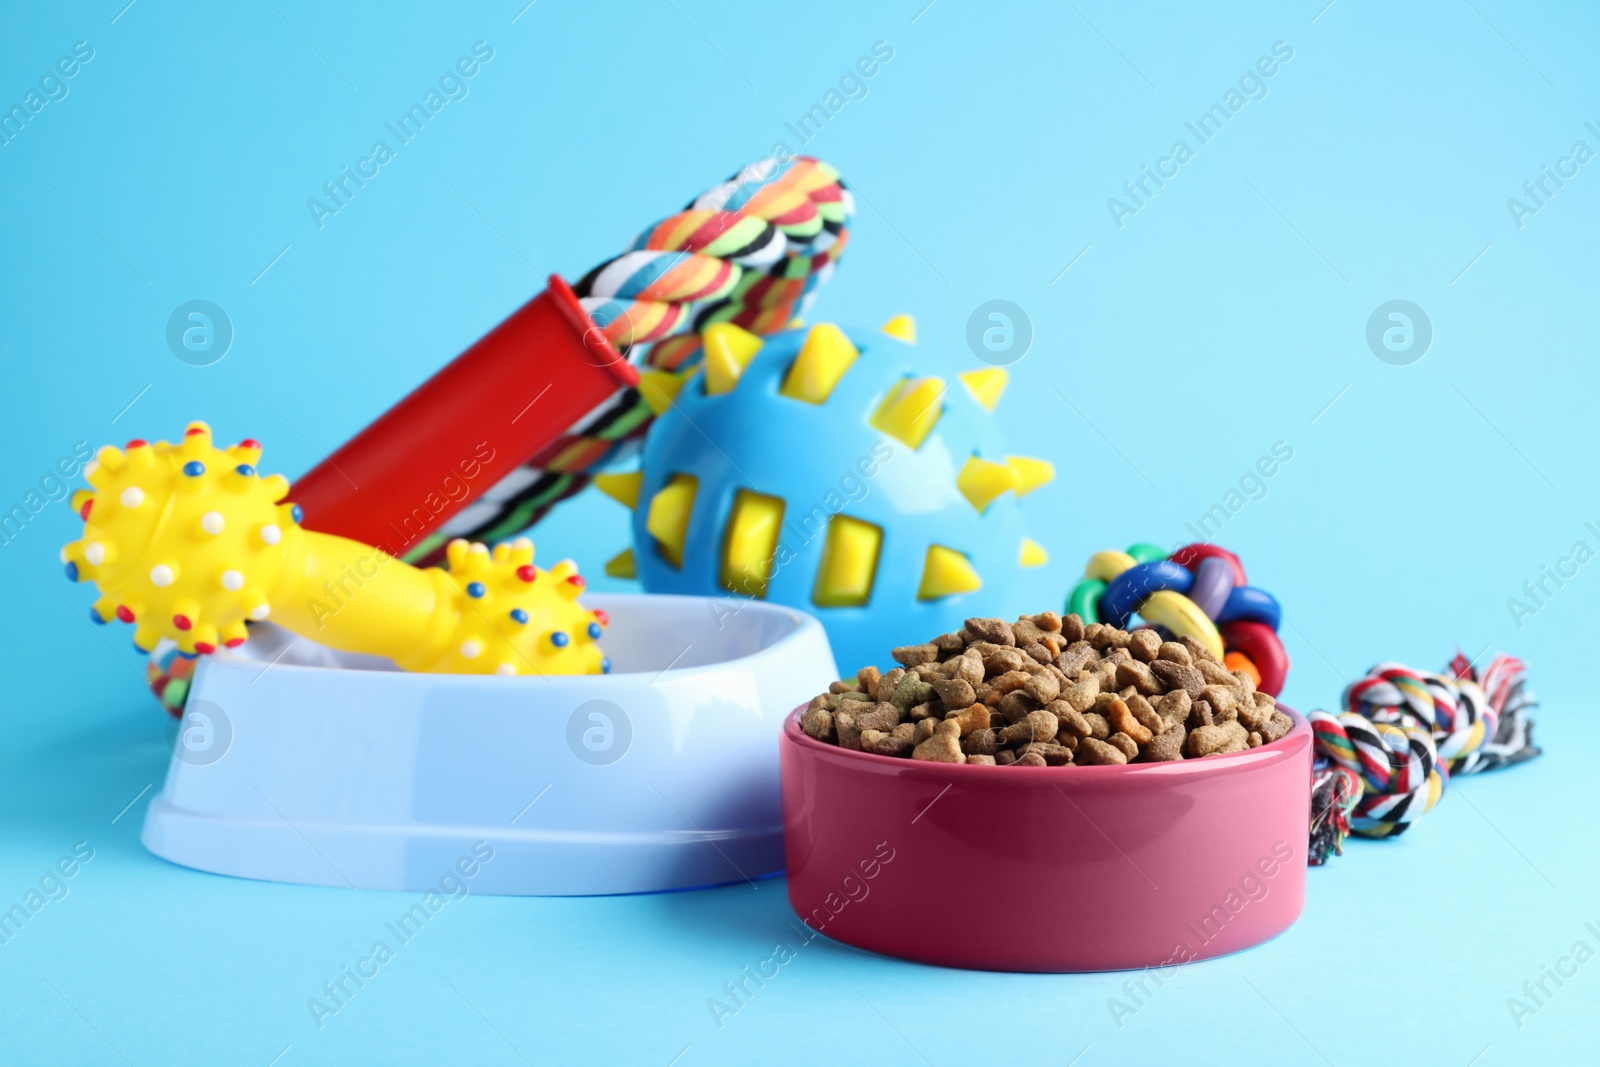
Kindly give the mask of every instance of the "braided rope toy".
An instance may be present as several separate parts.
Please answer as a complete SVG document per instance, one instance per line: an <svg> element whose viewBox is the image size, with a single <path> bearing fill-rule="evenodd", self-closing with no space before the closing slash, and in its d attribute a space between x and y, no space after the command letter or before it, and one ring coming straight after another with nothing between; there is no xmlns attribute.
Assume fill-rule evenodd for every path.
<svg viewBox="0 0 1600 1067"><path fill-rule="evenodd" d="M217 449L205 422L191 422L180 442L130 440L125 451L105 445L84 471L92 488L75 492L71 504L85 522L83 537L64 546L61 556L70 580L92 582L101 594L90 613L97 624L116 619L135 625L134 645L151 653L162 640L173 641L181 657L204 655L245 642L248 622L272 617L288 630L335 648L384 656L405 670L503 675L600 673L609 667L597 644L609 619L576 603L585 583L570 560L544 571L532 566L533 544L523 540L494 547L455 541L448 548L449 569L417 569L362 543L302 528L300 507L284 499L289 483L279 475L259 476L256 467L262 448L254 439ZM154 661L147 677L169 711L182 699L185 684L168 699L166 691L182 673Z"/></svg>
<svg viewBox="0 0 1600 1067"><path fill-rule="evenodd" d="M778 333L806 311L847 245L854 201L835 168L808 156L782 162L772 157L753 163L694 199L687 208L645 229L626 251L592 269L573 286L581 305L621 353L648 345L639 388L620 391L526 463L515 474L406 555L409 562L434 563L451 537L497 542L530 528L558 503L588 486L592 473L624 459L635 450L654 417L671 404L685 372L698 365L703 355L702 332L710 325L726 322L758 335ZM630 568L619 557L607 572L633 578Z"/></svg>
<svg viewBox="0 0 1600 1067"><path fill-rule="evenodd" d="M1497 656L1480 671L1459 653L1442 674L1416 671L1396 663L1380 663L1344 690L1340 714L1314 710L1308 717L1313 728L1321 766L1345 769L1360 785L1351 809L1350 830L1365 837L1394 837L1404 832L1442 798L1452 775L1474 774L1528 760L1541 753L1532 743L1531 710L1537 703L1527 688L1523 663L1511 656ZM1314 803L1314 835L1319 807Z"/></svg>
<svg viewBox="0 0 1600 1067"><path fill-rule="evenodd" d="M1168 555L1159 546L1145 543L1131 545L1127 552L1101 551L1090 558L1083 577L1067 599L1066 610L1090 622L1100 622L1124 628L1135 613L1168 636L1189 636L1205 645L1228 669L1245 671L1260 690L1275 697L1281 692L1291 663L1277 634L1281 621L1281 608L1272 594L1248 585L1244 567L1235 554L1208 543L1190 544Z"/></svg>

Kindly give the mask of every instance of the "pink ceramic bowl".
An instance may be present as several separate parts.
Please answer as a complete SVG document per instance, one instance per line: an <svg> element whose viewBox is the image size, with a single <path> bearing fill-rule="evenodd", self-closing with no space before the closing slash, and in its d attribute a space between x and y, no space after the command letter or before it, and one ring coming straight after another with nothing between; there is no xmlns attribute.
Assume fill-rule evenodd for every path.
<svg viewBox="0 0 1600 1067"><path fill-rule="evenodd" d="M862 949L941 966L1010 971L1061 972L1165 967L1235 952L1267 940L1291 926L1303 909L1312 750L1312 730L1300 715L1288 736L1259 748L1227 756L1148 764L1046 768L958 766L850 752L811 739L799 729L798 712L788 719L779 747L789 899L797 914L816 931Z"/></svg>

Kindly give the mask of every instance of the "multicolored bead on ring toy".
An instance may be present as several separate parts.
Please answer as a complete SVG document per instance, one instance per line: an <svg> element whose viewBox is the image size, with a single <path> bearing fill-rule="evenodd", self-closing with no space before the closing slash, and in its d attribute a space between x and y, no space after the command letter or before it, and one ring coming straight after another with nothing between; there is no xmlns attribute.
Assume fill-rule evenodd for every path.
<svg viewBox="0 0 1600 1067"><path fill-rule="evenodd" d="M1125 629L1134 613L1172 637L1189 636L1205 645L1230 670L1243 670L1263 692L1276 696L1282 691L1290 661L1277 633L1281 620L1281 609L1273 595L1249 585L1243 565L1233 553L1209 543L1189 544L1169 555L1158 546L1142 542L1129 547L1128 552L1100 551L1090 558L1083 577L1067 599L1066 610L1090 622L1101 622Z"/></svg>

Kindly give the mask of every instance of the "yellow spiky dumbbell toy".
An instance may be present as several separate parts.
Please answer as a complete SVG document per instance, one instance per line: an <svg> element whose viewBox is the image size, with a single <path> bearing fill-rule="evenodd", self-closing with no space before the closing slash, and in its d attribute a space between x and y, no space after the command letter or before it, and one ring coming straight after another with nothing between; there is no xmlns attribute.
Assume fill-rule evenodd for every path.
<svg viewBox="0 0 1600 1067"><path fill-rule="evenodd" d="M610 668L596 643L609 621L603 611L587 611L576 601L585 584L570 560L544 571L532 565L533 544L524 539L494 547L456 541L448 547L448 567L420 570L366 544L301 528L299 507L283 499L290 486L280 475L258 476L259 442L247 439L224 450L214 446L208 425L193 421L180 443L130 441L125 451L106 445L85 471L92 488L75 493L71 503L85 521L84 537L65 546L61 556L71 579L94 582L101 594L91 613L98 623L118 619L135 625L134 644L148 653L163 636L175 640L181 653L192 657L245 641L247 620L271 618L284 628L334 648L388 657L405 670L451 673L554 674L598 673Z"/></svg>

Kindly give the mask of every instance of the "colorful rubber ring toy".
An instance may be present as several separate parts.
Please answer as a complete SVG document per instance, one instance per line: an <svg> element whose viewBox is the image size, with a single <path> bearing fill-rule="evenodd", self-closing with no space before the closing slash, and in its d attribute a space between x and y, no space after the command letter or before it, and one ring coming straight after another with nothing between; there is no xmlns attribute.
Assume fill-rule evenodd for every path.
<svg viewBox="0 0 1600 1067"><path fill-rule="evenodd" d="M1169 638L1188 636L1205 645L1229 670L1243 670L1263 692L1276 696L1282 691L1290 661L1277 633L1281 623L1281 607L1271 594L1249 585L1244 567L1236 555L1210 543L1190 544L1168 555L1159 546L1139 542L1124 552L1109 550L1094 553L1067 601L1066 610L1086 620L1126 628L1135 614Z"/></svg>

